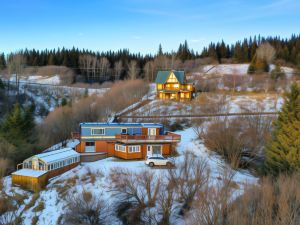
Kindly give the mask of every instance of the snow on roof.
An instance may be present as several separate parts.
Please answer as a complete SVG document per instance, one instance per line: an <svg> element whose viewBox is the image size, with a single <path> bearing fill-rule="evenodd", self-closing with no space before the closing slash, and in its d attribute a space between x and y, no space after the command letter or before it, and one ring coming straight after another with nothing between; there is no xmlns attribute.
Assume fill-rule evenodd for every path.
<svg viewBox="0 0 300 225"><path fill-rule="evenodd" d="M46 172L47 174L47 171L43 171L30 169L21 169L19 170L18 170L12 173L14 175L26 176L35 177L39 177L45 174Z"/></svg>
<svg viewBox="0 0 300 225"><path fill-rule="evenodd" d="M34 156L42 160L47 163L52 163L58 161L59 161L70 158L80 156L80 154L75 151L71 148L63 148L65 149L54 150L56 151L51 151L44 153L39 154Z"/></svg>

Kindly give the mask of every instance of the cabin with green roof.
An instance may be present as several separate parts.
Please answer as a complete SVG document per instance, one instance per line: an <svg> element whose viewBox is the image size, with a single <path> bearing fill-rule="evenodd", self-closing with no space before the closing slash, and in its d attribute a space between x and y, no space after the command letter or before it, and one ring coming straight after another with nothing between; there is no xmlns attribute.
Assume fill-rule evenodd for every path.
<svg viewBox="0 0 300 225"><path fill-rule="evenodd" d="M181 101L191 100L193 96L194 91L194 87L192 83L187 82L186 78L185 73L184 71L178 71L173 70L169 71L158 71L157 76L155 81L157 90L157 98L162 99L172 99L176 100Z"/></svg>

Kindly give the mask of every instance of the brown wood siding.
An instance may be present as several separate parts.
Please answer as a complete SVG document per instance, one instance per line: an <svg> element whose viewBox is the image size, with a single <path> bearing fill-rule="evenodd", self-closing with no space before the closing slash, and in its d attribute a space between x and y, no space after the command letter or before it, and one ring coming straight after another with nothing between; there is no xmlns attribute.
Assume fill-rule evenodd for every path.
<svg viewBox="0 0 300 225"><path fill-rule="evenodd" d="M148 135L148 128L142 128L142 135Z"/></svg>
<svg viewBox="0 0 300 225"><path fill-rule="evenodd" d="M80 153L84 152L85 148L85 143L86 142L82 141L76 146L75 150Z"/></svg>
<svg viewBox="0 0 300 225"><path fill-rule="evenodd" d="M107 141L101 140L99 141L95 141L95 148L96 152L108 152L108 146Z"/></svg>
<svg viewBox="0 0 300 225"><path fill-rule="evenodd" d="M48 177L49 179L56 176L60 175L74 168L80 164L80 162L78 162L73 164L57 169L48 171Z"/></svg>
<svg viewBox="0 0 300 225"><path fill-rule="evenodd" d="M18 175L12 175L12 184L15 185L20 186L25 189L34 191L38 191L44 188L47 184L49 178L48 177L48 173L46 173L39 177L34 177Z"/></svg>
<svg viewBox="0 0 300 225"><path fill-rule="evenodd" d="M114 156L124 159L127 159L127 146L126 148L126 152L116 151L115 152Z"/></svg>
<svg viewBox="0 0 300 225"><path fill-rule="evenodd" d="M109 157L112 156L116 155L115 154L115 143L113 142L108 142L107 147L107 152Z"/></svg>
<svg viewBox="0 0 300 225"><path fill-rule="evenodd" d="M162 154L165 155L170 155L170 144L163 144L162 147Z"/></svg>

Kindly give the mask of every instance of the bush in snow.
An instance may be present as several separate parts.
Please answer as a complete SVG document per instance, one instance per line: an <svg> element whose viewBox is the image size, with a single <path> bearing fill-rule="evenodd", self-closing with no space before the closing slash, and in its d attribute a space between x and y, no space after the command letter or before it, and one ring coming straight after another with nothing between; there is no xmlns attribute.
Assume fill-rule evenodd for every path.
<svg viewBox="0 0 300 225"><path fill-rule="evenodd" d="M67 200L67 206L65 211L62 217L63 224L78 225L84 224L87 225L98 225L105 224L105 220L109 217L109 213L107 204L100 196L96 196L92 193L87 191L81 191L83 192L68 195Z"/></svg>

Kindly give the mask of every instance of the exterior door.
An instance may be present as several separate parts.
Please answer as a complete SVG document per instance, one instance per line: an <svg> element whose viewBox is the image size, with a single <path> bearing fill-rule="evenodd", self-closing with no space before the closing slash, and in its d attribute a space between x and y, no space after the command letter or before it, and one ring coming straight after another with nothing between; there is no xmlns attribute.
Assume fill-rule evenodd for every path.
<svg viewBox="0 0 300 225"><path fill-rule="evenodd" d="M156 135L156 128L149 128L148 131L148 135Z"/></svg>
<svg viewBox="0 0 300 225"><path fill-rule="evenodd" d="M152 156L152 149L150 145L148 145L147 148L147 156Z"/></svg>
<svg viewBox="0 0 300 225"><path fill-rule="evenodd" d="M149 156L162 155L162 146L160 145L148 145L147 148L147 156Z"/></svg>
<svg viewBox="0 0 300 225"><path fill-rule="evenodd" d="M32 169L35 170L39 170L39 163L38 158L33 158L32 161Z"/></svg>
<svg viewBox="0 0 300 225"><path fill-rule="evenodd" d="M85 145L85 152L95 152L95 142L86 142Z"/></svg>

